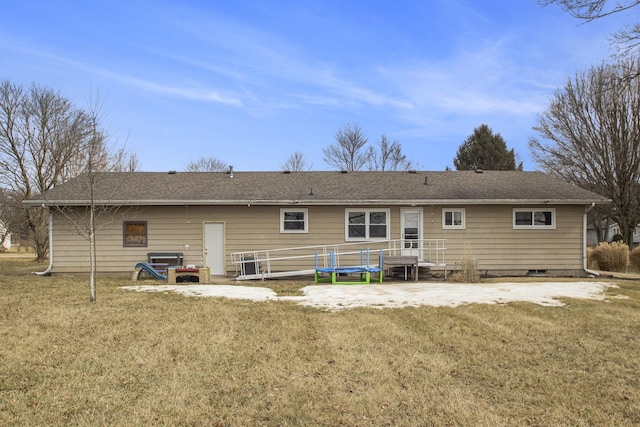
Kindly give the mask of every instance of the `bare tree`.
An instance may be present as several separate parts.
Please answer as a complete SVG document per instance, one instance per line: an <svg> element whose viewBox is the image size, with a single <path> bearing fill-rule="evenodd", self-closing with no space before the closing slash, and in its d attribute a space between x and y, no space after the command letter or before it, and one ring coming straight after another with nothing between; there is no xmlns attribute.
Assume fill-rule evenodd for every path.
<svg viewBox="0 0 640 427"><path fill-rule="evenodd" d="M367 151L367 163L369 171L388 171L409 170L415 167L413 164L402 151L401 144L396 140L390 142L386 136L387 135L382 134L380 139L377 144L377 148L370 146Z"/></svg>
<svg viewBox="0 0 640 427"><path fill-rule="evenodd" d="M280 169L283 171L290 171L295 172L302 171L306 171L311 169L312 165L308 166L305 154L299 151L296 151L290 155L286 162L280 165Z"/></svg>
<svg viewBox="0 0 640 427"><path fill-rule="evenodd" d="M206 157L202 156L196 160L192 160L186 165L185 170L187 172L220 172L225 171L229 169L230 165L222 160L216 157Z"/></svg>
<svg viewBox="0 0 640 427"><path fill-rule="evenodd" d="M87 110L78 109L70 101L54 91L34 85L28 90L3 80L0 84L0 183L20 206L32 237L38 260L44 259L48 253L48 210L37 207L30 207L20 202L48 190L70 178L84 172L88 178L92 200L95 181L95 172L121 167L133 169L137 168L137 158L122 149L114 149L107 145L107 134L101 129L99 105L99 99ZM84 228L79 221L76 226L82 235L86 235L90 242L91 277L90 282L90 300L95 302L96 251L95 240L97 207L92 203L86 212L88 216L88 225Z"/></svg>
<svg viewBox="0 0 640 427"><path fill-rule="evenodd" d="M110 202L108 197L104 198L106 193L115 194L119 186L127 180L124 175L118 185L109 187L108 192L105 192L101 185L101 180L105 172L95 170L96 165L94 153L88 152L86 158L87 162L86 170L76 178L83 181L83 193L88 195L88 206L57 206L53 208L67 219L68 223L74 228L78 234L89 242L89 296L90 302L96 302L96 289L98 268L97 261L97 243L100 230L115 220L116 215L122 215L129 209Z"/></svg>
<svg viewBox="0 0 640 427"><path fill-rule="evenodd" d="M6 229L6 232L10 233L12 237L12 242L28 246L29 237L30 235L28 225L28 221L25 215L25 211L23 208L21 198L12 191L0 187L0 221L2 221ZM0 236L0 242L3 240L4 236Z"/></svg>
<svg viewBox="0 0 640 427"><path fill-rule="evenodd" d="M126 151L126 147L120 147L108 155L109 163L106 170L121 172L132 172L140 170L140 160L135 152Z"/></svg>
<svg viewBox="0 0 640 427"><path fill-rule="evenodd" d="M575 18L588 22L615 14L625 12L634 7L640 5L640 0L551 0L538 0L538 3L544 6L556 4ZM629 55L630 56L637 54L640 47L640 23L635 23L625 27L613 35L613 39L617 45L618 52L621 57Z"/></svg>
<svg viewBox="0 0 640 427"><path fill-rule="evenodd" d="M125 148L107 144L109 137L102 124L103 117L100 97L92 98L89 108L85 111L87 119L86 126L86 137L82 142L71 164L83 184L82 192L88 196L88 205L83 207L57 206L53 208L68 219L79 235L89 241L89 257L90 265L89 292L90 302L96 302L97 262L97 244L98 232L106 225L114 221L116 212L125 212L121 206L108 202L109 196L117 194L118 186L110 185L108 191L102 190L98 198L96 195L100 186L100 179L104 176L104 172L133 172L137 170L138 164L137 156L128 152ZM124 175L120 184L127 180Z"/></svg>
<svg viewBox="0 0 640 427"><path fill-rule="evenodd" d="M620 78L631 71L640 69L640 63L636 60L595 67L568 80L563 88L555 92L549 107L538 119L538 125L534 128L549 144L533 139L529 143L535 161L548 172L611 199L612 203L605 213L618 224L627 244L631 244L635 227L640 221L640 82L637 78L626 83Z"/></svg>
<svg viewBox="0 0 640 427"><path fill-rule="evenodd" d="M87 117L84 112L73 107L70 101L51 90L33 85L29 90L5 80L0 83L0 184L25 199L50 189L65 178L69 170L68 166L77 155L87 136ZM48 251L48 234L47 230L48 216L44 209L34 208L25 208L25 213L33 238L38 260L46 259Z"/></svg>
<svg viewBox="0 0 640 427"><path fill-rule="evenodd" d="M348 124L337 131L335 136L336 142L323 150L325 163L340 170L355 171L361 170L366 164L367 160L367 150L364 148L367 143L367 139L364 135L362 129L357 125L352 125Z"/></svg>
<svg viewBox="0 0 640 427"><path fill-rule="evenodd" d="M4 251L3 243L8 235L12 234L12 227L13 229L11 210L11 202L10 197L7 191L1 188L0 189L0 252Z"/></svg>

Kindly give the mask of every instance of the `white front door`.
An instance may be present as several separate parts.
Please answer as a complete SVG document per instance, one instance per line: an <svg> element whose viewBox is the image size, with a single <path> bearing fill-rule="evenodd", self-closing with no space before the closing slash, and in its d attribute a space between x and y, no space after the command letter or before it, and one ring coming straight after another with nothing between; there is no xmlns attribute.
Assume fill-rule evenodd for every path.
<svg viewBox="0 0 640 427"><path fill-rule="evenodd" d="M401 254L409 256L418 256L420 261L422 259L422 246L423 232L422 227L423 221L422 208L403 208L401 211L401 231L402 247Z"/></svg>
<svg viewBox="0 0 640 427"><path fill-rule="evenodd" d="M224 223L205 223L205 244L204 248L205 256L205 263L210 269L210 275L225 275L225 264L224 241Z"/></svg>

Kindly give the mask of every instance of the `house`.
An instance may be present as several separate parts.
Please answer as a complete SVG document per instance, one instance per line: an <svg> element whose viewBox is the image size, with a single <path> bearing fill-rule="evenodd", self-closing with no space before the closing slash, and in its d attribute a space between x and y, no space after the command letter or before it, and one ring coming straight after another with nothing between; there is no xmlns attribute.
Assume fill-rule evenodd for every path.
<svg viewBox="0 0 640 427"><path fill-rule="evenodd" d="M11 237L11 233L9 233L4 223L0 220L0 252L4 250L7 250L11 249L12 243Z"/></svg>
<svg viewBox="0 0 640 427"><path fill-rule="evenodd" d="M149 252L180 253L184 265L209 266L212 275L234 276L247 273L239 270L238 262L258 259L254 273L313 269L315 251L325 256L327 247L339 250L344 245L373 251L373 258L379 249L417 255L422 264L453 271L464 256L472 256L480 270L496 275L556 274L561 275L585 275L586 213L594 204L607 203L606 198L539 172L506 171L378 172L230 172L130 172L97 174L91 186L86 176L77 177L25 202L32 206L43 206L50 211L50 273L88 272L89 268L89 243L79 234L73 218L85 218L93 190L93 205L97 207L97 263L100 273L130 273L137 262L147 261ZM283 248L302 248L306 253L297 257L284 256L276 251Z"/></svg>
<svg viewBox="0 0 640 427"><path fill-rule="evenodd" d="M610 243L612 242L614 237L620 235L621 231L619 225L616 223L607 223L607 221L603 221L600 225L600 230L598 230L591 224L588 225L587 234L587 246L594 247L599 244L598 237L599 234L604 236L604 241ZM633 236L632 249L640 245L640 224L634 229Z"/></svg>

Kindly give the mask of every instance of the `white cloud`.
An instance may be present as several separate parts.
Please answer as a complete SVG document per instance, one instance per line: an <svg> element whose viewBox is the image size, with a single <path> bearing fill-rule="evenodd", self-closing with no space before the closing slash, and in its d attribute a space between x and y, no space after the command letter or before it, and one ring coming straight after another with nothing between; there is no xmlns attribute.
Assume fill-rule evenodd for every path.
<svg viewBox="0 0 640 427"><path fill-rule="evenodd" d="M207 102L212 102L235 106L243 106L241 98L230 94L226 94L220 90L203 87L200 85L182 86L175 84L168 84L155 81L113 71L105 68L101 68L86 62L82 62L59 54L55 54L28 47L18 45L8 46L5 45L4 48L9 48L22 54L28 56L35 58L49 66L61 66L76 71L80 71L102 77L125 84L129 86L148 91L185 99Z"/></svg>
<svg viewBox="0 0 640 427"><path fill-rule="evenodd" d="M379 90L377 86L360 83L366 80L362 75L350 75L350 70L342 68L335 63L318 59L296 44L296 40L286 40L273 34L217 17L209 15L205 17L190 17L183 22L177 20L173 23L182 31L196 37L206 50L219 50L214 60L223 62L225 66L221 67L206 60L197 60L183 56L179 60L201 68L218 72L222 69L234 69L234 74L224 72L233 84L242 84L258 99L263 99L264 104L268 103L269 96L258 94L271 91L278 91L279 96L293 100L308 102L312 105L339 106L391 106L397 108L411 108L412 104ZM279 105L293 105L290 101Z"/></svg>

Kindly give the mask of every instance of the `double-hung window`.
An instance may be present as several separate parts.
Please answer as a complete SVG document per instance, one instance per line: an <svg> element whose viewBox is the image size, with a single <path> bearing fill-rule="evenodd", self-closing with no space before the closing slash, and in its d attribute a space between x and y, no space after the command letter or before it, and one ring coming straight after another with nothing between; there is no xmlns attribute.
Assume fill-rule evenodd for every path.
<svg viewBox="0 0 640 427"><path fill-rule="evenodd" d="M556 213L554 208L544 209L515 208L513 211L513 229L556 229Z"/></svg>
<svg viewBox="0 0 640 427"><path fill-rule="evenodd" d="M442 229L465 229L465 208L452 209L446 208L442 210Z"/></svg>
<svg viewBox="0 0 640 427"><path fill-rule="evenodd" d="M308 233L308 208L302 208L292 209L284 208L280 210L280 233Z"/></svg>
<svg viewBox="0 0 640 427"><path fill-rule="evenodd" d="M345 213L345 238L347 241L370 240L389 240L389 220L390 214L388 209L347 209Z"/></svg>

